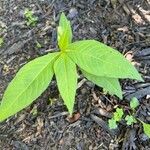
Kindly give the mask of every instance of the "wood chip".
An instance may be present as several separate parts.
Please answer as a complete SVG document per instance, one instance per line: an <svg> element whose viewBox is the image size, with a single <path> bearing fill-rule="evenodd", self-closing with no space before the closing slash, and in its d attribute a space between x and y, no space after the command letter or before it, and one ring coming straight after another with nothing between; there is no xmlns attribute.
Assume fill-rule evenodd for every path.
<svg viewBox="0 0 150 150"><path fill-rule="evenodd" d="M100 118L95 115L91 114L90 116L93 121L94 121L107 132L111 135L113 136L118 134L119 133L119 129L115 130L110 130L106 122L104 121Z"/></svg>
<svg viewBox="0 0 150 150"><path fill-rule="evenodd" d="M134 93L130 94L125 97L125 99L129 101L134 97L135 97L140 100L142 98L145 96L150 94L150 86L147 87L139 90Z"/></svg>

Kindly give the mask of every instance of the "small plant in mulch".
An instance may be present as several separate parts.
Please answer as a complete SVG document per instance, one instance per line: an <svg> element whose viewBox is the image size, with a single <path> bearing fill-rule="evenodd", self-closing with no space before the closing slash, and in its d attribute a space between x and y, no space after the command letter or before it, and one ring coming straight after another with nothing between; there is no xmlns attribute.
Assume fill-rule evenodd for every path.
<svg viewBox="0 0 150 150"><path fill-rule="evenodd" d="M63 12L60 18L58 29L58 36L57 38L60 51L53 53L48 53L48 54L35 59L31 61L22 67L8 86L4 94L0 107L0 121L3 121L9 117L15 114L24 108L28 106L42 94L48 87L55 73L55 75L59 91L64 102L68 110L70 115L72 115L73 111L77 86L77 81L78 77L77 68L78 67L86 78L99 86L104 88L109 94L118 96L122 100L122 92L121 87L119 83L119 79L128 78L133 79L142 80L141 76L132 64L125 59L123 55L116 50L98 41L94 40L84 40L72 42L72 31L70 23L67 19ZM27 11L26 14L31 25L36 19L31 19L33 14L29 11ZM120 111L118 108L118 114Z"/></svg>
<svg viewBox="0 0 150 150"><path fill-rule="evenodd" d="M130 102L130 111L128 115L125 115L124 110L121 108L116 108L116 110L113 114L113 117L112 118L108 120L109 128L112 129L116 129L118 127L118 123L122 121L122 120L126 121L126 125L128 126L132 126L135 123L140 122L142 124L143 128L145 134L150 138L150 124L147 124L142 121L138 118L136 116L136 109L139 105L139 102L137 98L133 97Z"/></svg>
<svg viewBox="0 0 150 150"><path fill-rule="evenodd" d="M25 17L27 26L34 26L32 27L36 26L38 19L38 17L34 16L34 14L32 10L29 10L28 8L26 9L25 10L24 15Z"/></svg>
<svg viewBox="0 0 150 150"><path fill-rule="evenodd" d="M4 43L4 41L3 37L0 37L0 46L1 48Z"/></svg>

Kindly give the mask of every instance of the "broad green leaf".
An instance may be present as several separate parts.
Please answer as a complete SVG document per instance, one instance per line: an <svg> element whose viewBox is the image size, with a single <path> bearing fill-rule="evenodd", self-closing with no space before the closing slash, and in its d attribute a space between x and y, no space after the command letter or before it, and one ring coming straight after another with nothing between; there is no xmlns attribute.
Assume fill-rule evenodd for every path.
<svg viewBox="0 0 150 150"><path fill-rule="evenodd" d="M68 46L66 51L69 57L82 69L91 74L98 75L96 76L101 76L115 78L128 78L142 80L141 76L140 75L132 64L127 61L119 52L108 46L107 46L104 44L94 40L85 40L83 41L74 42Z"/></svg>
<svg viewBox="0 0 150 150"><path fill-rule="evenodd" d="M59 53L54 53L56 54L48 54L44 56L38 58L31 61L21 68L19 72L17 73L15 77L11 82L5 92L3 97L2 102L0 106L0 121L2 121L26 107L30 104L37 98L41 95L41 94L48 86L52 78L53 74L53 70L52 65L53 67L53 61L55 60Z"/></svg>
<svg viewBox="0 0 150 150"><path fill-rule="evenodd" d="M139 106L139 102L137 98L135 97L133 97L130 102L130 106L133 110L134 109L138 106Z"/></svg>
<svg viewBox="0 0 150 150"><path fill-rule="evenodd" d="M70 114L72 114L73 110L74 103L75 99L75 95L77 86L77 75L76 66L74 62L64 53L62 54L61 54L59 58L58 58L54 64L54 70L56 77L58 88L62 97L64 101L64 102L68 109Z"/></svg>
<svg viewBox="0 0 150 150"><path fill-rule="evenodd" d="M60 17L60 20L58 30L58 36L57 40L58 38L58 43L59 47L61 50L65 50L65 49L68 45L69 44L71 43L72 39L72 32L71 28L70 21L68 21L64 13L62 13Z"/></svg>
<svg viewBox="0 0 150 150"><path fill-rule="evenodd" d="M81 70L83 74L86 78L94 83L99 86L102 87L111 94L114 95L114 94L117 95L121 100L122 98L122 92L118 79L114 78L103 77L101 76L97 76L90 74L83 70Z"/></svg>
<svg viewBox="0 0 150 150"><path fill-rule="evenodd" d="M115 113L114 114L113 118L114 118L115 121L121 121L122 118L124 113L122 108L117 108Z"/></svg>
<svg viewBox="0 0 150 150"><path fill-rule="evenodd" d="M108 120L109 128L112 129L116 129L117 128L117 124L115 120L112 118Z"/></svg>
<svg viewBox="0 0 150 150"><path fill-rule="evenodd" d="M125 118L126 122L127 120L127 125L133 125L131 124L136 123L136 118L135 120L134 116L130 115L127 115Z"/></svg>
<svg viewBox="0 0 150 150"><path fill-rule="evenodd" d="M147 124L141 121L143 126L144 132L150 139L150 124Z"/></svg>

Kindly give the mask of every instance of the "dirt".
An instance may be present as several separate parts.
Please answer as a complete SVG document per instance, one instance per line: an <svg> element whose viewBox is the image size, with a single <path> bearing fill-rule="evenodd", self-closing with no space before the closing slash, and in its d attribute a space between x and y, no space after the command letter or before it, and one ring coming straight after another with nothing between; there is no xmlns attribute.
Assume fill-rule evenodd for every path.
<svg viewBox="0 0 150 150"><path fill-rule="evenodd" d="M83 39L95 39L104 43L118 50L130 61L135 65L137 69L142 75L144 82L140 82L131 80L120 80L122 86L124 97L123 101L119 101L117 97L103 93L101 88L99 88L90 82L85 80L82 75L79 79L74 110L75 116L69 120L66 107L64 105L58 91L55 78L54 78L49 87L34 103L6 121L0 124L0 150L88 150L133 150L137 149L142 150L146 150L150 149L150 141L143 132L140 124L138 123L128 128L124 123L120 124L118 129L113 131L108 128L108 119L111 117L115 107L119 105L124 108L128 108L130 99L134 96L138 98L140 102L140 106L137 111L137 116L146 123L150 123L150 8L150 0L0 0L0 37L4 38L4 42L0 48L0 100L6 88L11 80L19 69L26 63L35 58L44 54L58 50L57 43L57 36L56 29L61 11L63 11L71 21L74 37L73 41ZM25 8L30 8L38 19L37 25L33 27L27 26L24 14ZM37 41L41 46L37 47Z"/></svg>

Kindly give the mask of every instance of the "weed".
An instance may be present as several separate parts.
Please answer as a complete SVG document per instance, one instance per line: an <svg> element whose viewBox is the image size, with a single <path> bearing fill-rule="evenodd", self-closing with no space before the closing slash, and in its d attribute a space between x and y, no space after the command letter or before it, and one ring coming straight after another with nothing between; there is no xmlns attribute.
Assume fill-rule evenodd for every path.
<svg viewBox="0 0 150 150"><path fill-rule="evenodd" d="M125 116L125 115L123 110L122 108L118 108L117 107L116 112L115 111L112 118L108 120L109 128L112 129L116 129L118 127L117 124L118 123L123 119L123 117L124 115L125 117L124 121L125 120L127 125L129 126L132 125L138 121L142 124L143 128L145 134L150 138L150 124L147 124L142 121L139 119L135 117L136 108L139 106L139 102L137 98L133 97L130 102L130 106L131 110L130 114L128 115Z"/></svg>
<svg viewBox="0 0 150 150"><path fill-rule="evenodd" d="M13 115L29 105L35 100L46 90L50 83L54 74L55 74L59 91L64 102L71 116L72 114L75 100L75 96L77 87L77 77L78 79L77 70L77 65L86 78L106 90L111 94L115 95L122 99L122 91L118 79L123 78L129 78L133 79L142 80L141 76L132 64L126 60L122 54L110 47L104 44L94 40L87 40L77 41L72 43L72 32L69 19L68 21L66 17L62 12L60 19L58 30L58 44L60 51L42 56L31 61L22 67L8 86L3 96L2 102L0 106L0 121L2 121ZM29 24L35 25L37 19L33 19L33 14L30 10L26 10L26 16L29 20ZM115 119L121 120L120 119L122 116L121 110L118 109L118 114L115 115Z"/></svg>
<svg viewBox="0 0 150 150"><path fill-rule="evenodd" d="M29 10L30 9L25 9L24 15L25 17L27 26L33 26L33 27L37 24L38 18L39 17L35 17L33 11Z"/></svg>

